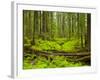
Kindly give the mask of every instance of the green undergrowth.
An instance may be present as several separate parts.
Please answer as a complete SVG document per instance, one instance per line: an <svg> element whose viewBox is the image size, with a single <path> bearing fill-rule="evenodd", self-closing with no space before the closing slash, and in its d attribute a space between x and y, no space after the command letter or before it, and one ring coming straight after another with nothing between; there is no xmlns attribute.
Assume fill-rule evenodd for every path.
<svg viewBox="0 0 100 80"><path fill-rule="evenodd" d="M31 47L34 49L44 51L51 51L49 50L54 51L52 50L59 51L72 52L77 52L81 50L80 41L80 40L75 39L77 40L69 40L69 41L65 39L60 40L62 39L58 40L60 39L51 41L45 40L43 40L39 39L41 40L36 40L36 44Z"/></svg>
<svg viewBox="0 0 100 80"><path fill-rule="evenodd" d="M50 58L46 58L46 57L39 56L36 59L34 59L35 56L33 58L31 56L30 57L24 58L24 64L23 64L23 67L24 69L38 69L38 68L63 68L63 67L79 67L79 66L83 66L83 64L81 62L71 62L71 61L69 61L69 58L67 58L65 56L50 56ZM51 58L51 59L50 59ZM52 59L52 60L51 60Z"/></svg>
<svg viewBox="0 0 100 80"><path fill-rule="evenodd" d="M46 57L33 55L32 53L28 53L26 52L24 56L24 57L23 61L24 59L23 68L26 69L30 69L45 68L56 68L69 67L73 67L84 66L82 62L73 62L69 60L71 59L71 60L73 59L74 60L73 56L72 58L69 58L64 56L50 56ZM32 46L31 41L26 38L24 46L26 50L24 51L27 51L27 48L31 47L32 49L42 51L55 51L70 52L74 52L72 53L79 52L81 49L81 45L80 40L76 39L67 40L64 38L57 38L53 40L49 40L35 39L35 45L33 45Z"/></svg>

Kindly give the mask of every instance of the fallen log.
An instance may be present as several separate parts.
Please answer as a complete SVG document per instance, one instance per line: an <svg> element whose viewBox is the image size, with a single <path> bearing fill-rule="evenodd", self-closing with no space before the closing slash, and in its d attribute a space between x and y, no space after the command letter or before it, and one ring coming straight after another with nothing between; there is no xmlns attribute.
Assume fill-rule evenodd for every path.
<svg viewBox="0 0 100 80"><path fill-rule="evenodd" d="M70 60L74 62L81 61L87 61L91 59L91 56L85 56L78 59L72 60Z"/></svg>
<svg viewBox="0 0 100 80"><path fill-rule="evenodd" d="M56 53L44 51L34 51L35 54L39 55L50 56L48 55L59 56L90 56L90 52L86 52L74 53L69 53L65 52L67 53L63 52L65 53L62 52L58 53L60 52Z"/></svg>

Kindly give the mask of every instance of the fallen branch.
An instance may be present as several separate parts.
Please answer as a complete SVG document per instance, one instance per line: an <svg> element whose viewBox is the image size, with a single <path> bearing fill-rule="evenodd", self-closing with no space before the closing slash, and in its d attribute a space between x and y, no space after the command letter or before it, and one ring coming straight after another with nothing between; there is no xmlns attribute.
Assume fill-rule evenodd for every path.
<svg viewBox="0 0 100 80"><path fill-rule="evenodd" d="M85 56L78 59L72 60L70 60L75 62L80 61L86 61L90 60L91 57L89 56Z"/></svg>

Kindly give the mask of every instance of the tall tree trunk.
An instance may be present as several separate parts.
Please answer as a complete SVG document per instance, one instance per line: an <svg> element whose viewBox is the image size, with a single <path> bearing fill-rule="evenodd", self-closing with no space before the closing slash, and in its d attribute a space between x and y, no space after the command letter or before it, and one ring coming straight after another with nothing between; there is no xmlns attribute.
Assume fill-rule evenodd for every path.
<svg viewBox="0 0 100 80"><path fill-rule="evenodd" d="M88 51L92 50L91 49L91 14L87 14L87 31L85 44Z"/></svg>

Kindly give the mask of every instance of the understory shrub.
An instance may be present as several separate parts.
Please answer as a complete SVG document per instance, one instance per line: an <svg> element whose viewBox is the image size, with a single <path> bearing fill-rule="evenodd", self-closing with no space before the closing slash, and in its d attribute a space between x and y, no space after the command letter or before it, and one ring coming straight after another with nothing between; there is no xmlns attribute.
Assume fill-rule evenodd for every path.
<svg viewBox="0 0 100 80"><path fill-rule="evenodd" d="M36 44L32 46L33 49L45 51L50 51L54 50L59 51L72 52L78 52L79 51L81 47L80 46L80 40L76 40L78 39L74 40L66 41L66 39L62 39L64 38L60 39L56 39L53 41L43 40L39 39L41 40L36 40Z"/></svg>
<svg viewBox="0 0 100 80"><path fill-rule="evenodd" d="M32 46L32 48L34 48L38 50L50 51L51 50L60 50L61 48L61 46L55 42L53 41L41 40L39 42L38 40L35 46Z"/></svg>
<svg viewBox="0 0 100 80"><path fill-rule="evenodd" d="M79 40L73 40L65 42L62 46L62 50L68 52L75 52L79 51L80 47Z"/></svg>
<svg viewBox="0 0 100 80"><path fill-rule="evenodd" d="M39 68L56 68L69 67L75 67L82 66L84 65L80 62L72 62L68 61L68 59L66 57L62 56L56 56L52 58L52 61L51 61L44 57L40 56L39 56L34 64L29 63L32 62L27 59L25 59L24 64L24 69L30 69L34 68L32 69L36 68L34 69ZM33 58L33 60L34 60L34 59Z"/></svg>

